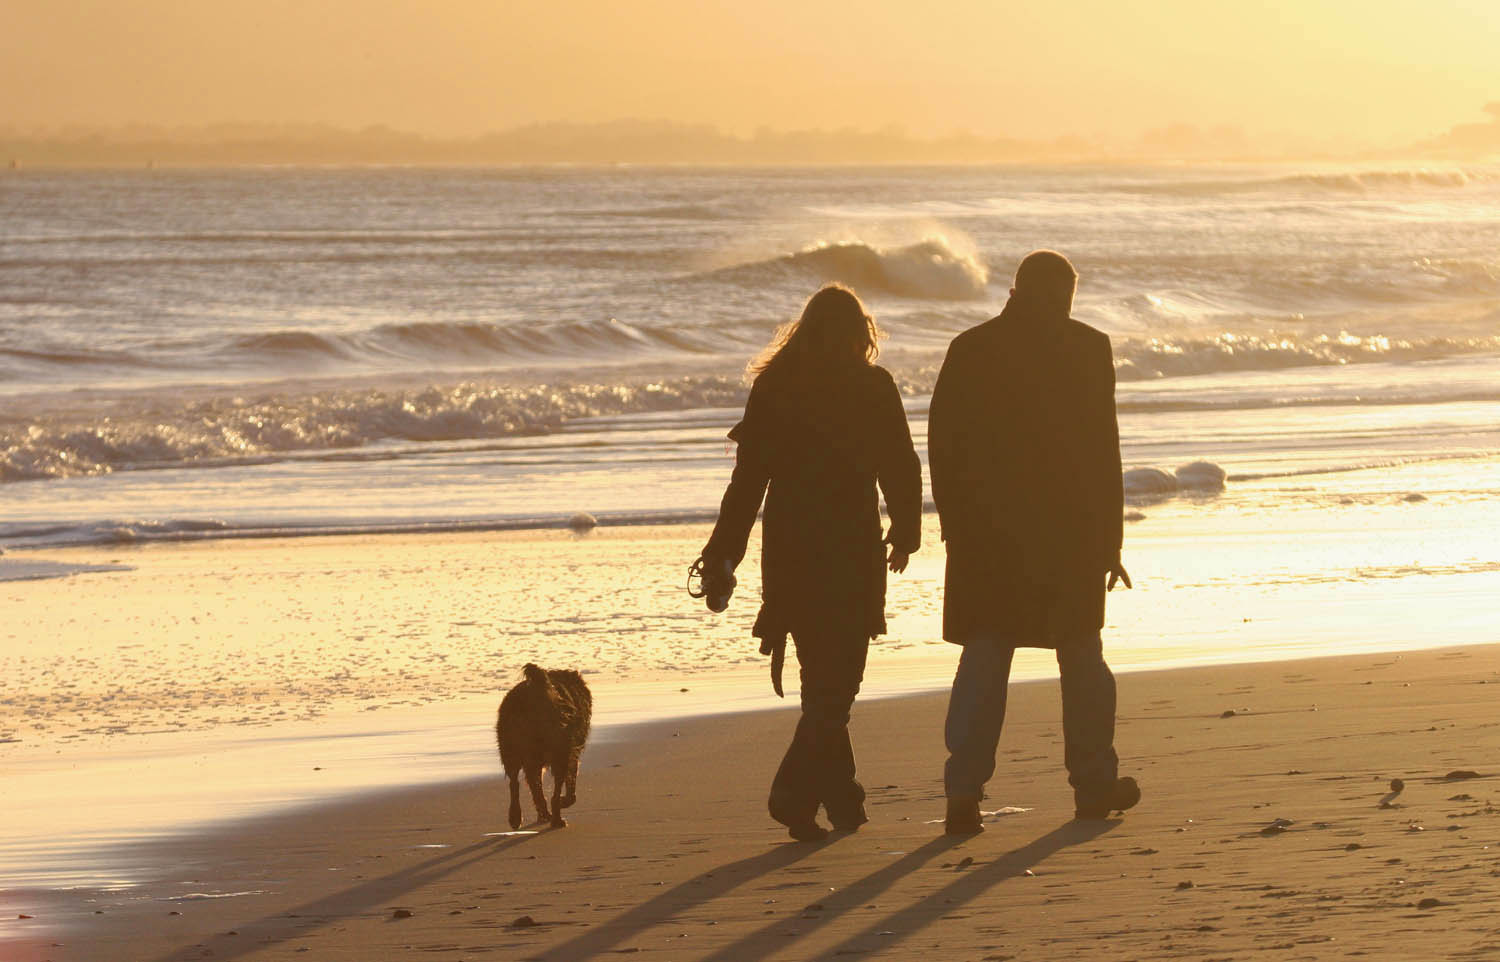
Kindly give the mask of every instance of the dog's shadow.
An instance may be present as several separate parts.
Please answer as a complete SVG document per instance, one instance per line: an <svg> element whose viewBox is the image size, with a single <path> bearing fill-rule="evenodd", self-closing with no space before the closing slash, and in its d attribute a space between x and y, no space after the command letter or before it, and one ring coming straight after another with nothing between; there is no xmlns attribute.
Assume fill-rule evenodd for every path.
<svg viewBox="0 0 1500 962"><path fill-rule="evenodd" d="M310 920L309 926L292 931L283 931L252 940L233 932L212 937L199 944L178 950L161 957L157 962L185 962L210 957L219 960L232 959L304 936L310 928L319 927L336 918L343 919L366 912L377 906L388 906L406 894L536 837L536 832L491 837L342 891L243 924L241 928L251 930L283 922L289 918Z"/></svg>

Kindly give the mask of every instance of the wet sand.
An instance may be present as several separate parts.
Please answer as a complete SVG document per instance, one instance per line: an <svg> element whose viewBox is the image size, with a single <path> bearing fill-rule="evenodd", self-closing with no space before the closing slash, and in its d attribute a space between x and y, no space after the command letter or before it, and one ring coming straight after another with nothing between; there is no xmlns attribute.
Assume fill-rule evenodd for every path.
<svg viewBox="0 0 1500 962"><path fill-rule="evenodd" d="M911 958L926 952L954 959L1169 959L1496 958L1500 948L1493 912L1500 886L1500 645L1122 675L1118 743L1127 771L1140 777L1147 797L1128 817L1095 823L1072 822L1054 682L1018 684L986 810L1026 809L990 817L985 834L960 841L941 836L941 696L920 695L857 705L854 733L872 821L861 830L812 845L790 842L764 814L763 794L796 718L790 709L645 724L589 751L568 829L505 837L499 776L372 796L148 844L134 855L158 868L142 885L112 893L53 893L5 906L0 956L8 960L368 959L758 959Z"/></svg>

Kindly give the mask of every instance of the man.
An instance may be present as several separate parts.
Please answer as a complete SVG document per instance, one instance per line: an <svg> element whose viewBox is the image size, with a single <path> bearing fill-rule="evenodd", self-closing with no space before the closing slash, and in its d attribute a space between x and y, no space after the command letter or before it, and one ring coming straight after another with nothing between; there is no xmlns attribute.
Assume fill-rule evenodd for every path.
<svg viewBox="0 0 1500 962"><path fill-rule="evenodd" d="M930 406L929 445L932 490L947 547L944 638L963 646L945 725L948 834L980 833L979 801L995 766L995 754L1004 718L1009 671L1016 646L1055 648L1061 675L1066 768L1075 793L1075 817L1094 820L1135 805L1141 794L1133 778L1120 778L1113 744L1116 685L1102 654L1105 592L1120 582L1132 586L1120 559L1123 529L1123 495L1112 356L1108 336L1069 317L1078 279L1072 264L1060 253L1039 250L1023 259L1002 314L954 338L942 368Z"/></svg>

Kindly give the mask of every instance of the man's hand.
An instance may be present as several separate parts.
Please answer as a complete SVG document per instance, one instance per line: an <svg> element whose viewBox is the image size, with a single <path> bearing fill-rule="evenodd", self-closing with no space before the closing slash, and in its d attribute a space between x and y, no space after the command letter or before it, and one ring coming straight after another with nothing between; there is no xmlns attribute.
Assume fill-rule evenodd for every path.
<svg viewBox="0 0 1500 962"><path fill-rule="evenodd" d="M1133 587L1130 577L1123 565L1118 559L1109 567L1106 591L1113 590L1117 582L1123 582L1125 589L1132 589Z"/></svg>
<svg viewBox="0 0 1500 962"><path fill-rule="evenodd" d="M910 553L899 549L892 545L887 559L887 563L890 571L894 573L903 573L908 564Z"/></svg>

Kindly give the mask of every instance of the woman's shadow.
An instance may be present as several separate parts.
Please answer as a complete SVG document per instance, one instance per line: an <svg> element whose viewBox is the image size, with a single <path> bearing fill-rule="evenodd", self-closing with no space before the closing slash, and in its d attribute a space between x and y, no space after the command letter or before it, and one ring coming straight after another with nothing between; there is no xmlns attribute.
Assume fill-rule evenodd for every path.
<svg viewBox="0 0 1500 962"><path fill-rule="evenodd" d="M539 957L577 962L611 950L688 908L710 902L753 880L785 868L837 842L844 835L834 835L819 843L785 843L769 850L707 871L662 893L619 916L565 942L551 947L540 953Z"/></svg>

